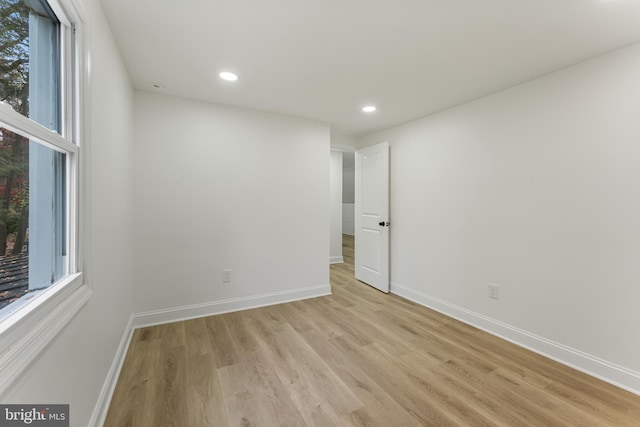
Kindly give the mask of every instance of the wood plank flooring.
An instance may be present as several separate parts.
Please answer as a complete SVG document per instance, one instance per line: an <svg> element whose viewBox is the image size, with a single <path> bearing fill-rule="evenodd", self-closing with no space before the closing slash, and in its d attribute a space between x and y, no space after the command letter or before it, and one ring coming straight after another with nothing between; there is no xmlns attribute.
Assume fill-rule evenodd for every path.
<svg viewBox="0 0 640 427"><path fill-rule="evenodd" d="M110 427L179 426L504 426L640 426L640 397L578 372L445 316L393 295L385 295L353 279L353 239L345 235L345 263L331 266L332 296L319 298L136 330L126 358L105 424Z"/></svg>

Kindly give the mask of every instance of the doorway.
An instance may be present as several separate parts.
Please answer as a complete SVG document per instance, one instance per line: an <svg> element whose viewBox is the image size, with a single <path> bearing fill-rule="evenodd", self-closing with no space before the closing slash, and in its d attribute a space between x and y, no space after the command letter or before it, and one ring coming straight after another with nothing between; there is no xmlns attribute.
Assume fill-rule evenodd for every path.
<svg viewBox="0 0 640 427"><path fill-rule="evenodd" d="M343 152L343 159L342 202L342 242L343 258L353 276L355 237L355 183L355 152Z"/></svg>
<svg viewBox="0 0 640 427"><path fill-rule="evenodd" d="M390 291L389 280L389 142L383 142L355 151L344 151L336 148L331 150L331 219L330 264L340 264L347 261L353 277L385 293ZM359 245L356 249L356 239Z"/></svg>
<svg viewBox="0 0 640 427"><path fill-rule="evenodd" d="M336 197L332 203L333 233L342 233L333 241L332 259L336 259L333 252L339 244L341 262L348 262L348 268L356 279L386 293L390 291L389 280L389 142L383 142L352 152L332 153L332 188ZM341 188L336 182L341 181ZM341 202L341 207L335 206ZM356 239L359 245L356 249ZM337 226L340 221L341 227Z"/></svg>

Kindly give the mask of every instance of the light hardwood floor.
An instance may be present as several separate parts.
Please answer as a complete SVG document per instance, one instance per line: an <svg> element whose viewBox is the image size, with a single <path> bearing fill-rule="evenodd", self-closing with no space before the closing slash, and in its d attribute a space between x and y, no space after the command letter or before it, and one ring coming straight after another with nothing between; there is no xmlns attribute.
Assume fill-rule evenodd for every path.
<svg viewBox="0 0 640 427"><path fill-rule="evenodd" d="M105 425L112 427L137 426L446 426L640 426L640 397L619 389L394 295L385 295L353 279L353 239L345 236L345 263L331 266L332 296L319 298L136 330L124 364Z"/></svg>

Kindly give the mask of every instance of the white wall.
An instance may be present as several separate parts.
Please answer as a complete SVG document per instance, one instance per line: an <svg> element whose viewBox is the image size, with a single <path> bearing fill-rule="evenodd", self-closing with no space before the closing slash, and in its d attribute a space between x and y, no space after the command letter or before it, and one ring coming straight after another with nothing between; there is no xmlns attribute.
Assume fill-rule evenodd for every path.
<svg viewBox="0 0 640 427"><path fill-rule="evenodd" d="M89 137L80 148L88 154L83 182L85 186L86 252L86 280L93 293L90 300L71 322L22 376L0 399L4 403L70 403L72 426L87 426L132 312L133 261L132 124L132 90L129 79L98 2L94 0L83 0L83 5L89 18L91 57L91 115L87 120Z"/></svg>
<svg viewBox="0 0 640 427"><path fill-rule="evenodd" d="M354 151L357 144L359 140L358 137L347 135L338 134L332 131L330 133L331 147L335 149L339 149L343 151Z"/></svg>
<svg viewBox="0 0 640 427"><path fill-rule="evenodd" d="M279 292L280 299L297 298L304 292L329 293L329 268L326 257L329 252L329 129L327 125L291 117L197 102L143 92L136 92L134 106L135 161L135 307L136 312L162 311L162 316L145 315L141 322L154 322L215 312L228 301L262 302L265 295ZM224 269L232 269L232 283L221 283ZM209 305L211 310L194 312L202 304Z"/></svg>
<svg viewBox="0 0 640 427"><path fill-rule="evenodd" d="M354 159L355 155L352 151L349 153L344 153L345 161L349 156L349 166L343 167L342 200L342 232L345 234L354 235L355 233L355 163ZM346 161L344 165L348 165Z"/></svg>
<svg viewBox="0 0 640 427"><path fill-rule="evenodd" d="M540 337L561 345L549 344L562 355L569 357L570 349L578 350L575 361L583 369L592 362L602 375L621 373L619 366L631 371L620 376L629 388L640 386L640 309L640 200L638 188L640 181L640 45L635 45L476 101L364 138L361 146L387 140L391 144L391 276L393 290L482 324L483 316L502 322L515 336L533 334L533 346L541 344ZM500 300L488 299L487 283L500 285ZM486 328L500 329L499 325L488 321ZM606 363L617 365L607 372Z"/></svg>
<svg viewBox="0 0 640 427"><path fill-rule="evenodd" d="M355 235L355 203L342 203L342 234Z"/></svg>
<svg viewBox="0 0 640 427"><path fill-rule="evenodd" d="M342 203L349 203L353 204L355 200L355 165L353 164L352 166L344 167L343 170L343 194ZM354 153L345 153L345 156L354 156Z"/></svg>
<svg viewBox="0 0 640 427"><path fill-rule="evenodd" d="M343 164L343 151L331 150L330 167L330 204L331 216L330 239L330 263L336 263L343 262L342 245L342 198Z"/></svg>
<svg viewBox="0 0 640 427"><path fill-rule="evenodd" d="M354 163L354 154L359 138L353 136L337 134L331 131L331 147L335 150L339 150L343 152L342 187L341 191L342 195L342 201L332 200L331 209L336 210L340 209L342 221L342 228L341 233L354 234L354 219L353 215L354 207L355 174ZM340 237L340 253L342 256L342 242ZM331 245L337 246L337 238L335 243Z"/></svg>

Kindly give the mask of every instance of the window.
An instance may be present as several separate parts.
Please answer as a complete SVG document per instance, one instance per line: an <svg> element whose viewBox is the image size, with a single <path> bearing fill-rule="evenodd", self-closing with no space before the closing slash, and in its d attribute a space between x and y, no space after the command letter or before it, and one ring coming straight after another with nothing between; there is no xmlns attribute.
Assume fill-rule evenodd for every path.
<svg viewBox="0 0 640 427"><path fill-rule="evenodd" d="M81 77L83 55L77 33L82 21L73 0L0 0L0 128L0 393L21 368L14 359L19 352L27 351L33 358L44 344L32 345L28 337L53 335L52 325L63 325L65 317L59 310L68 311L70 303L81 304L89 297L78 268L78 185L81 97ZM11 350L2 353L3 345Z"/></svg>
<svg viewBox="0 0 640 427"><path fill-rule="evenodd" d="M59 134L68 144L60 144L56 139L46 138L41 141L33 134L12 128L13 118L8 114L0 124L2 135L0 162L0 283L0 319L12 311L7 309L9 305L48 287L69 273L67 224L69 216L66 201L68 168L73 166L66 160L76 155L72 133L69 127L63 127L64 113L72 110L61 102L72 97L61 97L62 78L71 68L68 60L62 58L63 27L46 0L0 0L3 18L0 25L2 81L0 96L13 109L9 113L17 113Z"/></svg>

